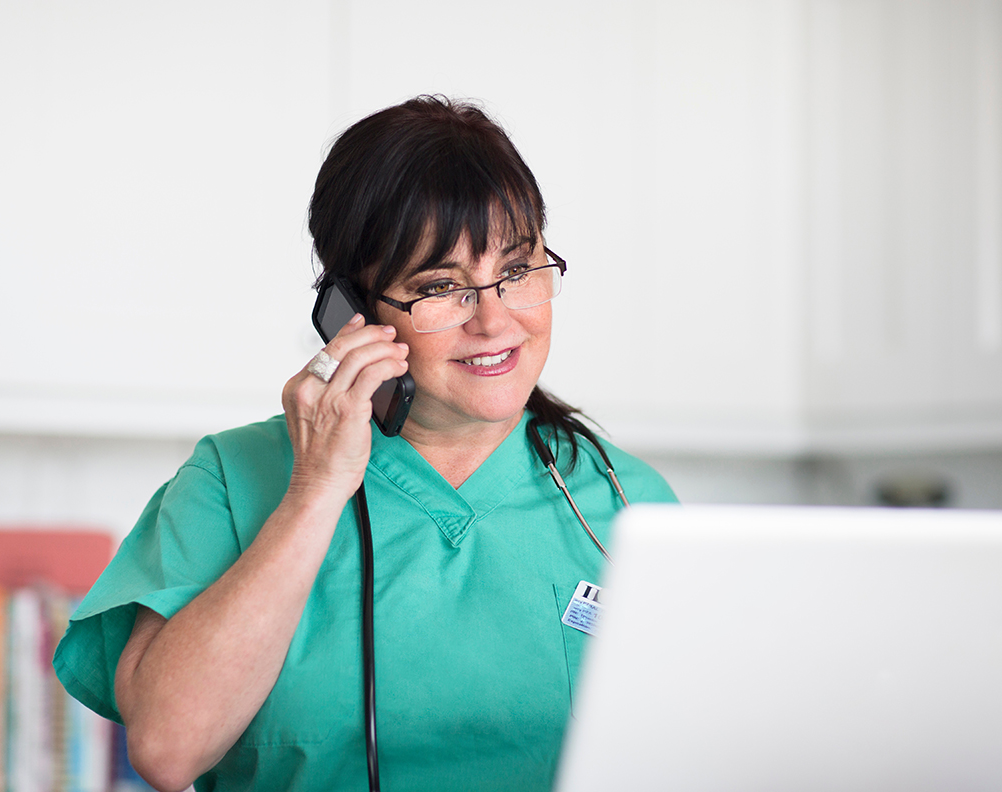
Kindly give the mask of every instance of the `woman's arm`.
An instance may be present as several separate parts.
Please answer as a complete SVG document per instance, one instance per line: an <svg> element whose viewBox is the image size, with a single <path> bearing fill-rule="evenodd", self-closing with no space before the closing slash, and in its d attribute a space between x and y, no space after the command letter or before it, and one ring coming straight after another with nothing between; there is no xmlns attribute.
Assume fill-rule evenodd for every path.
<svg viewBox="0 0 1002 792"><path fill-rule="evenodd" d="M406 348L392 342L393 329L362 325L357 318L344 327L325 349L340 365L329 385L304 370L290 380L282 394L295 459L288 492L247 549L225 574L169 620L142 607L116 670L114 694L127 731L130 760L139 773L160 790L182 790L218 762L248 726L273 687L344 506L362 481L370 450L371 396L379 384L406 371Z"/></svg>

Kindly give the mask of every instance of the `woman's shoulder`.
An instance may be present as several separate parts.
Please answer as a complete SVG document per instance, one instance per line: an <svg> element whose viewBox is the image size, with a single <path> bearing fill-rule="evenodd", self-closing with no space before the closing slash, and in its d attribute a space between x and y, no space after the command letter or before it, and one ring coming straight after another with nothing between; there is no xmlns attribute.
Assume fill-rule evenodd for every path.
<svg viewBox="0 0 1002 792"><path fill-rule="evenodd" d="M271 468L278 466L283 468L291 464L292 451L284 415L280 414L265 420L207 435L197 442L191 456L182 467L198 467L224 481L227 472L236 467Z"/></svg>
<svg viewBox="0 0 1002 792"><path fill-rule="evenodd" d="M631 502L660 502L677 503L678 499L663 475L649 463L620 448L604 437L594 433L595 438L606 455ZM578 433L576 437L578 451L575 464L569 466L564 475L573 477L594 475L595 471L605 476L606 465L598 449L585 437ZM557 432L557 441L550 440L551 448L563 447L565 452L571 441L562 429Z"/></svg>
<svg viewBox="0 0 1002 792"><path fill-rule="evenodd" d="M102 661L106 655L116 661L131 632L137 605L145 605L168 619L224 574L251 541L284 492L292 462L286 463L288 438L283 415L268 420L204 437L175 475L154 494L114 558L76 611L53 660L58 675L71 694L105 717L120 720L114 697L114 665Z"/></svg>
<svg viewBox="0 0 1002 792"><path fill-rule="evenodd" d="M631 501L640 502L678 502L676 495L662 474L649 463L615 445L604 437L598 437L599 442L609 459L617 476L623 484ZM583 440L582 445L596 460L597 465L602 463L599 454L589 448L590 444Z"/></svg>
<svg viewBox="0 0 1002 792"><path fill-rule="evenodd" d="M265 420L218 432L205 436L198 445L208 444L218 449L223 453L240 453L267 450L273 450L289 445L289 436L284 414L278 414Z"/></svg>

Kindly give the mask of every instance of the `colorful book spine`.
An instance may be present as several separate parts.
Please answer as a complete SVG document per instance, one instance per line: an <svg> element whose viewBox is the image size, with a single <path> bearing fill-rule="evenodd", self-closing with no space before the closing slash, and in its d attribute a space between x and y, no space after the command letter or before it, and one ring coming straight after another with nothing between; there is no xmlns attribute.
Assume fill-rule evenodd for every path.
<svg viewBox="0 0 1002 792"><path fill-rule="evenodd" d="M65 693L52 670L52 653L79 601L46 586L29 586L10 590L0 588L0 792L148 792L152 789L141 780L123 756L116 766L115 739L120 734L124 746L124 729L94 713Z"/></svg>
<svg viewBox="0 0 1002 792"><path fill-rule="evenodd" d="M5 587L0 586L0 792L5 792L10 788L7 782L7 765L8 701L9 697L8 684L9 653L8 644L8 629L9 593Z"/></svg>
<svg viewBox="0 0 1002 792"><path fill-rule="evenodd" d="M8 763L8 786L19 792L50 792L51 757L47 755L49 744L46 733L47 711L45 691L44 650L44 622L41 596L34 588L16 590L11 597L9 642L10 646Z"/></svg>
<svg viewBox="0 0 1002 792"><path fill-rule="evenodd" d="M84 707L66 694L55 676L52 666L53 649L65 632L70 614L78 607L79 599L65 592L80 594L90 588L112 556L112 538L105 533L79 527L7 527L0 531L0 792L148 792L152 789L142 781L128 763L123 751L119 760L114 744L119 737L124 749L124 730Z"/></svg>

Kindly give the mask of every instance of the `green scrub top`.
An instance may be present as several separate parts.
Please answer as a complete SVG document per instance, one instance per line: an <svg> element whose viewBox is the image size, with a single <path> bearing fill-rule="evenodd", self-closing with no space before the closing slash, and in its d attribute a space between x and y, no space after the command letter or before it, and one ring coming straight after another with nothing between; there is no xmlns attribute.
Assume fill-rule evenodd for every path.
<svg viewBox="0 0 1002 792"><path fill-rule="evenodd" d="M600 582L604 562L531 447L525 429L529 415L467 481L456 490L402 438L385 438L375 428L365 483L374 544L374 610L380 779L385 790L515 790L525 792L550 789L572 700L575 677L588 636L560 622L579 581ZM204 438L173 479L155 494L121 548L74 615L53 660L58 677L72 695L100 714L120 722L114 695L115 666L132 629L138 602L169 619L230 567L284 497L294 460L283 416L270 420ZM367 785L362 702L360 618L360 556L354 503L344 509L273 690L236 745L195 784L197 790L365 790ZM581 510L603 543L619 503L597 453L582 439L578 466L564 478ZM631 502L676 500L663 478L648 465L604 443ZM560 459L566 460L570 449L562 442Z"/></svg>

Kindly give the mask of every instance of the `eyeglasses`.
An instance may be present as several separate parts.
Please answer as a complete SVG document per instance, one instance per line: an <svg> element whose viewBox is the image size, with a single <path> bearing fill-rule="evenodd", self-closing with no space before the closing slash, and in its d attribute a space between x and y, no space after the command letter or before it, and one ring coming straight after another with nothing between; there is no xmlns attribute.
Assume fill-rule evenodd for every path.
<svg viewBox="0 0 1002 792"><path fill-rule="evenodd" d="M404 303L381 294L378 299L395 308L409 313L415 331L425 333L441 331L460 326L474 317L479 299L479 292L494 288L505 307L515 310L535 307L551 300L560 293L563 274L566 270L566 262L544 246L549 264L521 271L485 286L452 289L442 293L424 296Z"/></svg>

